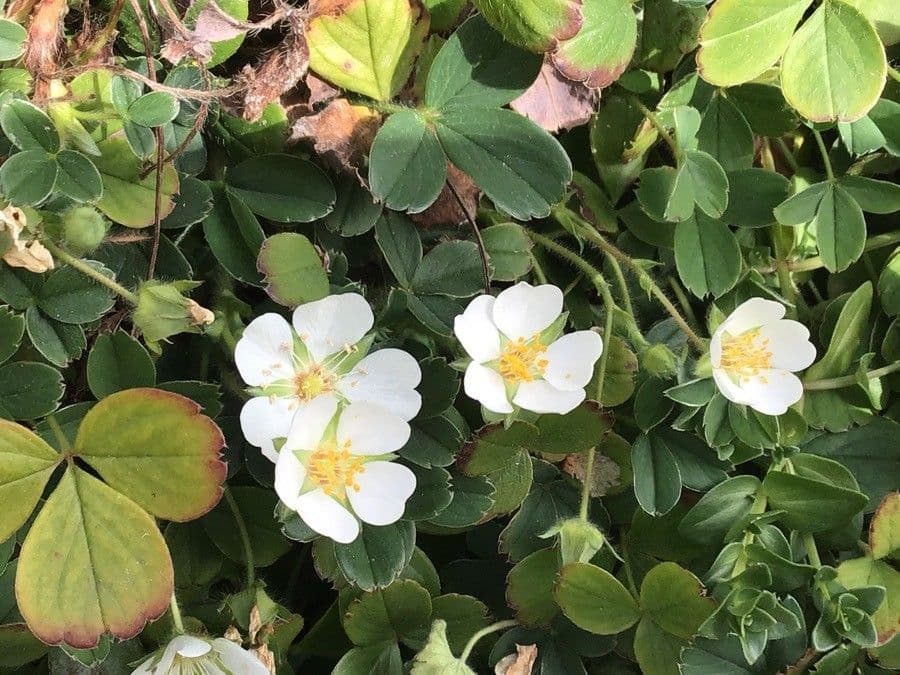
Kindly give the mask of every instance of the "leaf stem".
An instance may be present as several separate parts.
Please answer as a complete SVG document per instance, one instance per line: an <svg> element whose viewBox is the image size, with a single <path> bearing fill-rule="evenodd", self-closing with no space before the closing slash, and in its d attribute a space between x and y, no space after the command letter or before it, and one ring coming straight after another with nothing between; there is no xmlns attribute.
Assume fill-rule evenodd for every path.
<svg viewBox="0 0 900 675"><path fill-rule="evenodd" d="M180 635L185 633L182 617L175 593L173 591L170 601L170 608L175 629Z"/></svg>
<svg viewBox="0 0 900 675"><path fill-rule="evenodd" d="M223 492L226 501L234 517L237 524L244 551L246 562L247 587L252 587L255 582L255 566L252 548L246 523L234 497L229 488L225 485Z"/></svg>
<svg viewBox="0 0 900 675"><path fill-rule="evenodd" d="M548 283L548 279L539 261L532 251L529 251L529 255L532 265L532 269L537 280L542 284Z"/></svg>
<svg viewBox="0 0 900 675"><path fill-rule="evenodd" d="M613 271L613 275L616 279L616 283L619 289L619 294L624 310L629 314L634 316L634 309L630 293L628 288L627 283L618 260L612 254L607 252L606 259L610 267Z"/></svg>
<svg viewBox="0 0 900 675"><path fill-rule="evenodd" d="M669 274L667 278L669 285L676 297L686 317L686 319L692 327L700 326L700 324L687 296L677 278Z"/></svg>
<svg viewBox="0 0 900 675"><path fill-rule="evenodd" d="M798 163L793 153L785 141L780 137L775 139L776 143L781 151L782 157L792 170L792 172L796 174L800 168Z"/></svg>
<svg viewBox="0 0 900 675"><path fill-rule="evenodd" d="M821 561L813 535L810 533L803 533L802 540L804 544L810 564L818 569L822 567Z"/></svg>
<svg viewBox="0 0 900 675"><path fill-rule="evenodd" d="M866 252L900 243L900 230L892 232L885 233L869 237L866 242L864 248L864 252ZM799 261L785 261L785 265L788 271L793 272L807 272L822 268L825 264L820 256L815 256ZM770 273L777 270L778 265L777 264L764 267L755 268L761 273Z"/></svg>
<svg viewBox="0 0 900 675"><path fill-rule="evenodd" d="M636 585L631 567L631 558L626 544L620 529L620 548L622 556L624 569L626 574L626 582L631 593L635 600L639 599L640 595Z"/></svg>
<svg viewBox="0 0 900 675"><path fill-rule="evenodd" d="M639 265L625 253L609 242L601 235L593 229L588 227L582 227L580 231L587 239L601 250L610 254L632 270L639 278L643 287L647 288L656 299L670 315L685 334L694 347L701 352L706 351L706 342L694 330L648 272Z"/></svg>
<svg viewBox="0 0 900 675"><path fill-rule="evenodd" d="M589 522L588 517L588 513L590 497L590 487L593 481L593 468L595 457L595 448L591 447L587 452L587 456L585 466L585 472L582 487L579 515L580 520L585 523Z"/></svg>
<svg viewBox="0 0 900 675"><path fill-rule="evenodd" d="M808 391L819 391L837 389L843 388L855 385L858 381L856 375L848 375L839 377L808 381L803 383L804 389ZM900 371L900 361L895 363L865 372L867 379L876 379Z"/></svg>
<svg viewBox="0 0 900 675"><path fill-rule="evenodd" d="M833 169L829 155L823 139L820 132L816 129L812 129L812 133L814 137L823 161L824 166L828 180L832 182L835 178Z"/></svg>
<svg viewBox="0 0 900 675"><path fill-rule="evenodd" d="M600 286L600 291L603 298L606 311L603 338L605 342L604 347L601 352L598 370L596 397L597 402L602 406L602 399L609 355L611 348L611 341L613 329L613 320L616 307L615 303L610 293L608 285L605 284Z"/></svg>
<svg viewBox="0 0 900 675"><path fill-rule="evenodd" d="M652 125L670 148L675 158L679 156L679 149L677 143L659 119L657 115L644 104L637 96L632 94L628 97L630 102L635 106Z"/></svg>
<svg viewBox="0 0 900 675"><path fill-rule="evenodd" d="M71 453L71 446L60 425L52 413L45 418L51 430L63 453L67 455Z"/></svg>
<svg viewBox="0 0 900 675"><path fill-rule="evenodd" d="M465 663L479 640L488 635L495 632L516 626L517 622L514 620L503 620L490 625L476 632L469 640L460 656L460 662Z"/></svg>
<svg viewBox="0 0 900 675"><path fill-rule="evenodd" d="M89 265L84 261L72 255L52 242L44 239L42 243L51 253L56 259L60 260L109 289L131 304L136 306L138 303L138 296L113 280L103 274Z"/></svg>
<svg viewBox="0 0 900 675"><path fill-rule="evenodd" d="M545 236L533 231L526 231L529 237L547 250L566 260L585 274L595 286L602 295L601 288L605 287L608 293L608 284L600 271L573 251Z"/></svg>

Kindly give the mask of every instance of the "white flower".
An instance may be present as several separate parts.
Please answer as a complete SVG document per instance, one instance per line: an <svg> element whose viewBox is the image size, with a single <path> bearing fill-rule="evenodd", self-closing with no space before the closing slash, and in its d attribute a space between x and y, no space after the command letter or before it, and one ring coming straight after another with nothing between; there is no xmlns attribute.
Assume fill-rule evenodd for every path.
<svg viewBox="0 0 900 675"><path fill-rule="evenodd" d="M454 332L472 360L465 373L464 388L467 395L477 400L487 409L497 413L512 413L515 406L538 413L568 413L585 399L585 387L592 377L594 365L602 352L603 344L601 337L593 331L579 331L558 337L562 329L563 293L554 285L533 286L522 282L501 292L496 298L485 294L475 298L461 315L455 317Z"/></svg>
<svg viewBox="0 0 900 675"><path fill-rule="evenodd" d="M233 642L224 638L208 639L184 635L179 635L171 640L165 649L147 659L133 671L131 675L194 675L199 672L208 675L269 675L268 669L256 656Z"/></svg>
<svg viewBox="0 0 900 675"><path fill-rule="evenodd" d="M398 521L404 513L406 501L415 491L416 477L409 468L389 461L395 457L391 453L403 447L411 435L408 422L372 403L352 402L338 414L338 403L332 397L319 397L302 408L296 415L275 467L275 489L283 504L297 513L311 529L340 543L351 543L360 532L359 520L372 525L387 525Z"/></svg>
<svg viewBox="0 0 900 675"><path fill-rule="evenodd" d="M333 400L373 402L404 420L411 420L421 408L421 397L415 390L421 379L421 371L415 359L403 350L388 348L364 355L371 343L366 337L374 322L372 310L363 297L357 294L334 295L297 307L292 316L293 329L279 314L269 313L258 317L247 326L235 349L235 361L241 376L257 395L245 404L240 415L241 427L248 442L260 448L271 461L278 461L272 439L286 437L296 410L323 395Z"/></svg>
<svg viewBox="0 0 900 675"><path fill-rule="evenodd" d="M728 399L736 403L747 405L766 415L782 415L803 396L803 384L793 373L807 368L815 360L816 350L809 340L809 330L797 321L782 319L786 308L780 303L760 298L753 298L739 305L719 326L711 338L710 353L713 376L719 391Z"/></svg>

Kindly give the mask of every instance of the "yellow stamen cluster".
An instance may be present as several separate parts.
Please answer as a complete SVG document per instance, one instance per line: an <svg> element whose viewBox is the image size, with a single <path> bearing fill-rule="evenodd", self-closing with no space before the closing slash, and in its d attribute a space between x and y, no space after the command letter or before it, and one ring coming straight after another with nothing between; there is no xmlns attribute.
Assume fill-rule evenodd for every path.
<svg viewBox="0 0 900 675"><path fill-rule="evenodd" d="M340 448L333 442L327 443L316 449L311 455L307 465L307 476L328 495L337 498L343 498L346 489L351 489L358 493L361 489L357 481L358 474L364 471L364 458L349 454L350 442L346 441Z"/></svg>
<svg viewBox="0 0 900 675"><path fill-rule="evenodd" d="M734 337L723 340L720 367L729 372L740 377L754 377L771 367L772 353L769 349L769 339L761 337L759 329L752 329Z"/></svg>
<svg viewBox="0 0 900 675"><path fill-rule="evenodd" d="M514 341L510 341L503 349L498 361L498 370L501 376L509 383L529 382L542 375L548 363L547 358L542 358L541 354L548 348L535 337L528 341L521 337Z"/></svg>
<svg viewBox="0 0 900 675"><path fill-rule="evenodd" d="M334 389L336 382L335 376L318 365L314 365L307 370L296 374L294 380L296 397L303 401L310 401L321 394L326 393Z"/></svg>

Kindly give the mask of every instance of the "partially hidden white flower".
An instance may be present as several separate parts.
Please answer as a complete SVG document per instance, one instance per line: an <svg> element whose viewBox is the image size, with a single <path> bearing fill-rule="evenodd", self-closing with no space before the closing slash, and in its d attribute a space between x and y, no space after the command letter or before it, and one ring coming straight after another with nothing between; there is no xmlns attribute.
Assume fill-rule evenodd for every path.
<svg viewBox="0 0 900 675"><path fill-rule="evenodd" d="M753 298L739 305L718 327L711 338L710 353L713 377L720 392L728 399L736 403L747 405L765 415L782 415L803 396L803 384L794 373L810 366L816 358L816 349L810 341L808 329L799 322L783 319L785 307L777 302L760 298Z"/></svg>
<svg viewBox="0 0 900 675"><path fill-rule="evenodd" d="M340 543L351 543L360 532L359 520L372 525L387 525L398 521L403 515L406 502L416 489L416 475L405 466L392 462L395 457L392 453L405 445L411 433L409 424L398 416L385 412L383 408L369 402L352 402L338 413L338 403L333 397L319 397L300 409L295 416L285 443L279 454L275 469L275 489L284 506L297 513L311 529Z"/></svg>
<svg viewBox="0 0 900 675"><path fill-rule="evenodd" d="M583 330L560 336L562 329L563 294L558 287L551 285L532 286L522 281L494 296L483 295L473 299L464 312L455 318L454 331L461 344L472 360L465 372L464 389L467 395L477 400L488 410L498 413L512 413L515 406L538 413L567 413L579 405L586 397L584 388L592 377L594 365L604 349L601 337L593 331Z"/></svg>
<svg viewBox="0 0 900 675"><path fill-rule="evenodd" d="M166 647L143 662L133 671L131 675L194 675L201 673L208 675L269 675L268 669L255 655L231 641L224 638L209 639L185 635L179 635L171 640Z"/></svg>
<svg viewBox="0 0 900 675"><path fill-rule="evenodd" d="M235 349L235 361L243 380L254 389L255 396L244 405L240 417L242 430L248 442L260 448L271 461L278 461L272 440L286 437L296 411L320 396L343 402L368 401L407 421L417 414L421 406L421 397L415 390L421 379L421 371L415 359L408 353L392 347L366 354L372 340L366 337L374 322L372 309L361 295L352 293L332 296L296 307L292 319L293 327L278 314L268 313L254 319L245 330Z"/></svg>

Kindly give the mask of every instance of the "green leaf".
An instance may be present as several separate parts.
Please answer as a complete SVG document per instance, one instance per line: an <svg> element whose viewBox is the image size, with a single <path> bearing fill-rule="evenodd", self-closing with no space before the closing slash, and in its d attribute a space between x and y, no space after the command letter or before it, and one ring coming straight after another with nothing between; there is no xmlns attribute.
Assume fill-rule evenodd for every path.
<svg viewBox="0 0 900 675"><path fill-rule="evenodd" d="M679 169L679 174L684 173L690 176L690 182L693 192L693 198L698 208L711 217L716 218L722 215L728 205L728 192L729 188L727 176L723 169L713 157L705 152L691 150L684 153L683 162Z"/></svg>
<svg viewBox="0 0 900 675"><path fill-rule="evenodd" d="M665 442L659 436L642 434L634 441L631 460L634 473L634 489L637 500L643 510L651 515L663 515L673 508L680 498L682 483L678 464Z"/></svg>
<svg viewBox="0 0 900 675"><path fill-rule="evenodd" d="M774 209L787 200L790 188L790 182L780 174L760 168L747 168L735 171L729 171L727 175L729 187L728 207L720 218L723 222L736 226L761 227L776 223Z"/></svg>
<svg viewBox="0 0 900 675"><path fill-rule="evenodd" d="M27 38L27 32L21 25L8 19L0 19L0 61L9 61L18 58L23 52L24 48L24 44Z"/></svg>
<svg viewBox="0 0 900 675"><path fill-rule="evenodd" d="M103 155L93 160L102 177L103 193L97 205L110 219L126 227L143 228L153 224L156 210L156 169L142 177L143 163L131 151L125 138L119 135L114 135L97 144ZM167 163L162 170L159 218L165 218L174 208L173 195L179 191L179 181L177 172L171 164Z"/></svg>
<svg viewBox="0 0 900 675"><path fill-rule="evenodd" d="M84 331L80 325L63 323L50 318L43 314L37 307L32 305L27 308L25 316L27 332L34 347L49 361L56 366L63 367L73 360L79 357L87 346Z"/></svg>
<svg viewBox="0 0 900 675"><path fill-rule="evenodd" d="M735 522L739 522L748 512L760 486L760 480L754 476L735 476L714 487L695 504L685 516L679 525L678 530L681 535L695 541L711 545L719 542Z"/></svg>
<svg viewBox="0 0 900 675"><path fill-rule="evenodd" d="M424 468L415 464L409 467L416 477L416 490L407 502L403 516L404 520L427 520L435 517L449 505L453 498L450 488L450 473L441 467Z"/></svg>
<svg viewBox="0 0 900 675"><path fill-rule="evenodd" d="M179 193L175 197L175 205L173 210L161 223L162 229L178 229L201 222L210 211L212 207L212 191L206 183L191 176L184 176L181 181Z"/></svg>
<svg viewBox="0 0 900 675"><path fill-rule="evenodd" d="M59 152L56 157L58 170L54 189L66 195L76 201L97 201L101 197L103 190L103 183L99 172L90 159L77 151L65 149Z"/></svg>
<svg viewBox="0 0 900 675"><path fill-rule="evenodd" d="M69 266L56 269L50 273L36 295L35 303L47 316L58 321L71 324L82 324L97 320L113 306L116 298L109 289ZM106 268L95 262L87 262L90 266L107 276L112 276Z"/></svg>
<svg viewBox="0 0 900 675"><path fill-rule="evenodd" d="M559 567L558 552L554 549L542 549L531 554L519 562L511 569L507 578L506 595L507 604L514 610L518 622L523 626L532 628L548 627L559 612L554 596L554 588Z"/></svg>
<svg viewBox="0 0 900 675"><path fill-rule="evenodd" d="M35 205L45 200L51 193L57 180L58 166L54 158L45 151L40 149L33 149L19 152L6 159L0 167L0 189L10 202L21 205Z"/></svg>
<svg viewBox="0 0 900 675"><path fill-rule="evenodd" d="M23 317L11 311L8 307L0 306L0 365L8 360L17 350L24 334L25 326L25 321Z"/></svg>
<svg viewBox="0 0 900 675"><path fill-rule="evenodd" d="M673 167L664 166L644 170L640 174L640 181L635 193L642 208L652 219L659 221L679 222L689 219L694 211L694 192L692 180L687 172L677 170Z"/></svg>
<svg viewBox="0 0 900 675"><path fill-rule="evenodd" d="M605 341L604 348L607 352L607 365L601 402L604 407L614 407L625 403L633 394L635 389L634 376L639 367L638 359L623 340L614 335ZM595 373L595 378L599 377L599 368ZM590 384L587 389L591 392L592 388Z"/></svg>
<svg viewBox="0 0 900 675"><path fill-rule="evenodd" d="M309 51L309 66L311 70L340 87L383 101L393 98L409 78L414 59L422 48L429 24L427 13L423 12L420 5L409 0L344 0L327 4L314 14L306 26L305 35Z"/></svg>
<svg viewBox="0 0 900 675"><path fill-rule="evenodd" d="M440 193L446 178L446 159L433 130L428 126L420 113L412 110L405 110L392 114L378 132L372 144L369 162L369 177L373 195L393 210L415 213L423 211L435 201Z"/></svg>
<svg viewBox="0 0 900 675"><path fill-rule="evenodd" d="M699 627L712 613L716 606L713 600L705 596L705 590L700 580L687 570L672 562L663 562L650 570L645 576L640 588L640 604L646 615L664 631L688 642L693 637Z"/></svg>
<svg viewBox="0 0 900 675"><path fill-rule="evenodd" d="M550 207L562 200L567 185L572 177L571 162L562 147L554 138L525 118L510 110L500 109L463 108L446 111L435 122L438 137L448 158L460 169L470 176L498 208L519 220L549 216Z"/></svg>
<svg viewBox="0 0 900 675"><path fill-rule="evenodd" d="M271 490L246 486L228 488L245 523L255 566L266 567L273 564L290 550L290 544L281 533L278 524L273 515L278 500ZM247 563L245 550L234 513L224 499L200 520L206 533L218 549L230 560L244 565Z"/></svg>
<svg viewBox="0 0 900 675"><path fill-rule="evenodd" d="M474 525L481 521L494 505L494 496L495 488L488 478L483 476L471 477L454 472L451 477L453 498L449 506L429 522L440 527L455 528L462 528Z"/></svg>
<svg viewBox="0 0 900 675"><path fill-rule="evenodd" d="M729 228L721 221L710 218L701 213L696 213L694 217L679 223L675 230L675 260L679 275L689 290L697 296L702 297L708 294L718 297L734 287L740 277L741 269L741 252L736 238Z"/></svg>
<svg viewBox="0 0 900 675"><path fill-rule="evenodd" d="M839 0L828 0L821 5L793 36L784 54L781 69L781 84L785 98L803 117L816 122L851 122L864 116L877 102L885 83L887 65L884 49L873 26L856 8Z"/></svg>
<svg viewBox="0 0 900 675"><path fill-rule="evenodd" d="M879 214L888 214L900 210L900 186L893 182L878 180L864 176L850 175L844 175L837 180L838 185L843 188L864 212Z"/></svg>
<svg viewBox="0 0 900 675"><path fill-rule="evenodd" d="M409 563L415 548L415 527L411 521L399 521L389 526L374 526L363 523L360 535L351 544L335 544L335 556L339 568L349 582L364 590L370 590L387 587L394 582Z"/></svg>
<svg viewBox="0 0 900 675"><path fill-rule="evenodd" d="M432 614L432 602L428 591L413 580L398 580L385 588L365 593L348 605L342 621L346 634L354 644L365 646L408 639L413 634L426 631Z"/></svg>
<svg viewBox="0 0 900 675"><path fill-rule="evenodd" d="M4 457L2 470L0 470L0 497L5 505L0 515L0 542L6 541L23 525L39 501L44 489L60 458L50 446L31 431L18 424L0 419L0 454Z"/></svg>
<svg viewBox="0 0 900 675"><path fill-rule="evenodd" d="M53 122L48 115L32 103L19 99L14 99L6 103L0 113L0 125L7 138L17 147L22 150L42 150L48 153L56 153L60 147L59 135Z"/></svg>
<svg viewBox="0 0 900 675"><path fill-rule="evenodd" d="M782 472L768 472L763 483L763 487L771 509L784 511L778 518L786 527L804 532L818 532L833 529L847 523L851 518L865 507L867 500L865 494L828 483Z"/></svg>
<svg viewBox="0 0 900 675"><path fill-rule="evenodd" d="M791 107L787 104L779 87L768 84L753 82L749 82L728 90L729 99L737 105L755 134L764 136L777 137L784 135L796 129L799 124L799 119Z"/></svg>
<svg viewBox="0 0 900 675"><path fill-rule="evenodd" d="M324 221L326 226L330 231L339 233L344 237L353 237L366 233L374 227L383 211L383 206L375 200L369 190L362 186L355 177L348 174L339 179L336 191L337 197L333 210L326 216Z"/></svg>
<svg viewBox="0 0 900 675"><path fill-rule="evenodd" d="M46 364L22 361L17 361L0 367L0 419L31 420L45 416L56 409L64 391L64 384L60 372Z"/></svg>
<svg viewBox="0 0 900 675"><path fill-rule="evenodd" d="M743 83L755 79L778 61L787 47L796 27L812 0L765 0L749 3L742 0L718 0L711 9L700 33L700 49L697 55L697 65L702 78L712 84L725 87Z"/></svg>
<svg viewBox="0 0 900 675"><path fill-rule="evenodd" d="M9 623L0 625L0 667L7 668L18 668L43 657L47 652L49 647L35 636L24 623Z"/></svg>
<svg viewBox="0 0 900 675"><path fill-rule="evenodd" d="M139 158L144 160L148 160L156 153L156 138L154 133L151 129L136 124L126 119L123 123L123 130L125 137L132 152Z"/></svg>
<svg viewBox="0 0 900 675"><path fill-rule="evenodd" d="M157 389L140 388L123 391L109 395L92 408L81 423L75 443L75 452L96 470L110 486L124 493L153 515L163 519L181 522L196 518L210 510L220 500L227 465L218 458L225 441L221 432L211 419L200 413L200 406L186 397Z"/></svg>
<svg viewBox="0 0 900 675"><path fill-rule="evenodd" d="M447 639L452 652L456 654L461 654L467 642L478 630L488 626L490 613L486 605L472 596L451 593L432 598L432 620L444 620L447 625Z"/></svg>
<svg viewBox="0 0 900 675"><path fill-rule="evenodd" d="M537 52L551 51L560 41L573 37L578 31L582 23L581 4L578 0L473 0L473 3L488 22L502 34L505 39L530 51Z"/></svg>
<svg viewBox="0 0 900 675"><path fill-rule="evenodd" d="M844 375L851 371L851 367L858 345L863 342L868 323L868 319L872 303L873 289L871 282L867 281L854 291L843 305L836 323L825 355L806 371L804 379L810 381Z"/></svg>
<svg viewBox="0 0 900 675"><path fill-rule="evenodd" d="M495 281L514 281L528 273L531 269L531 249L533 244L523 228L518 223L502 223L485 228L480 232L493 270L492 277Z"/></svg>
<svg viewBox="0 0 900 675"><path fill-rule="evenodd" d="M157 127L162 126L174 120L179 113L179 102L169 93L162 91L154 91L141 96L129 104L127 110L127 116L130 121L143 127Z"/></svg>
<svg viewBox="0 0 900 675"><path fill-rule="evenodd" d="M126 332L120 330L113 333L100 335L96 340L88 356L87 365L87 380L91 391L98 400L116 392L135 387L153 387L156 381L155 366L146 349Z"/></svg>
<svg viewBox="0 0 900 675"><path fill-rule="evenodd" d="M883 560L874 560L868 557L843 561L837 568L838 581L846 587L851 589L878 586L885 588L885 598L879 607L872 615L872 619L878 631L879 642L885 642L897 633L898 612L900 614L900 573Z"/></svg>
<svg viewBox="0 0 900 675"><path fill-rule="evenodd" d="M388 675L395 675L403 672L403 664L399 646L395 641L366 647L354 647L344 653L332 671L330 675L357 675L381 673Z"/></svg>
<svg viewBox="0 0 900 675"><path fill-rule="evenodd" d="M714 380L710 378L704 379L695 379L670 388L665 391L665 395L677 402L692 407L700 407L708 403L716 391Z"/></svg>
<svg viewBox="0 0 900 675"><path fill-rule="evenodd" d="M857 8L872 24L876 29L884 45L888 47L900 42L900 17L892 0L845 0L849 4Z"/></svg>
<svg viewBox="0 0 900 675"><path fill-rule="evenodd" d="M261 276L257 266L258 255L265 239L264 233L257 219L246 205L221 188L213 187L213 209L203 221L203 229L206 240L216 258L229 274L241 281L254 285L261 285Z"/></svg>
<svg viewBox="0 0 900 675"><path fill-rule="evenodd" d="M632 626L641 617L638 605L623 585L607 571L599 567L585 563L573 563L563 568L554 587L554 597L561 610L575 625L594 634L609 635L620 633Z"/></svg>
<svg viewBox="0 0 900 675"><path fill-rule="evenodd" d="M745 117L733 102L720 94L713 96L703 113L701 124L697 133L698 149L714 157L726 172L730 172L750 168L753 162L754 150L753 133Z"/></svg>
<svg viewBox="0 0 900 675"><path fill-rule="evenodd" d="M402 287L407 288L411 286L413 277L422 259L422 243L415 226L410 219L403 215L391 212L387 212L375 223L375 239L388 266Z"/></svg>
<svg viewBox="0 0 900 675"><path fill-rule="evenodd" d="M795 194L783 202L774 209L774 214L778 222L783 225L802 225L814 219L826 192L832 189L832 182L821 182L810 185L801 191Z"/></svg>
<svg viewBox="0 0 900 675"><path fill-rule="evenodd" d="M499 107L509 103L523 93L535 81L541 66L541 58L537 55L522 50L507 42L490 27L481 14L469 19L453 33L441 48L430 67L425 88L425 105L444 110L454 107Z"/></svg>
<svg viewBox="0 0 900 675"><path fill-rule="evenodd" d="M31 527L21 550L16 581L16 592L19 609L33 632L47 644L64 642L75 648L94 647L105 632L124 640L141 632L145 623L162 615L168 607L173 586L173 572L168 550L154 520L133 502L79 468L71 467L65 473Z"/></svg>
<svg viewBox="0 0 900 675"><path fill-rule="evenodd" d="M877 287L882 306L886 314L893 316L900 314L900 255L895 254L889 260L880 274Z"/></svg>
<svg viewBox="0 0 900 675"><path fill-rule="evenodd" d="M842 271L859 258L864 250L866 235L866 223L860 206L852 196L839 184L831 184L822 197L815 216L816 234L820 254L825 265L831 271Z"/></svg>
<svg viewBox="0 0 900 675"><path fill-rule="evenodd" d="M635 656L642 673L649 675L679 675L679 656L683 648L688 645L685 641L665 631L652 619L643 618L635 631L633 646Z"/></svg>
<svg viewBox="0 0 900 675"><path fill-rule="evenodd" d="M259 271L263 274L267 293L280 304L291 307L321 299L329 293L328 277L316 249L306 236L297 233L283 232L267 238L261 246L257 263Z"/></svg>
<svg viewBox="0 0 900 675"><path fill-rule="evenodd" d="M441 295L460 298L470 297L483 288L484 280L479 250L475 242L465 241L441 242L427 253L416 269L412 281L412 290L418 294L431 295Z"/></svg>
<svg viewBox="0 0 900 675"><path fill-rule="evenodd" d="M890 557L895 560L900 559L900 492L893 492L888 494L878 507L870 523L869 538L872 558L879 559Z"/></svg>
<svg viewBox="0 0 900 675"><path fill-rule="evenodd" d="M447 626L445 621L439 619L434 621L426 644L422 650L416 655L410 671L411 675L475 675L475 671L469 668L455 657L450 648L446 633ZM373 669L366 672L377 672Z"/></svg>
<svg viewBox="0 0 900 675"><path fill-rule="evenodd" d="M334 188L326 175L312 163L298 157L280 154L273 154L253 157L228 170L225 179L228 192L236 197L257 215L278 222L308 222L324 216L332 210L336 198Z"/></svg>
<svg viewBox="0 0 900 675"><path fill-rule="evenodd" d="M552 55L553 63L566 78L593 88L604 88L615 82L628 66L632 58L637 42L637 20L629 0L584 0L582 7L583 22L577 34L561 43Z"/></svg>

